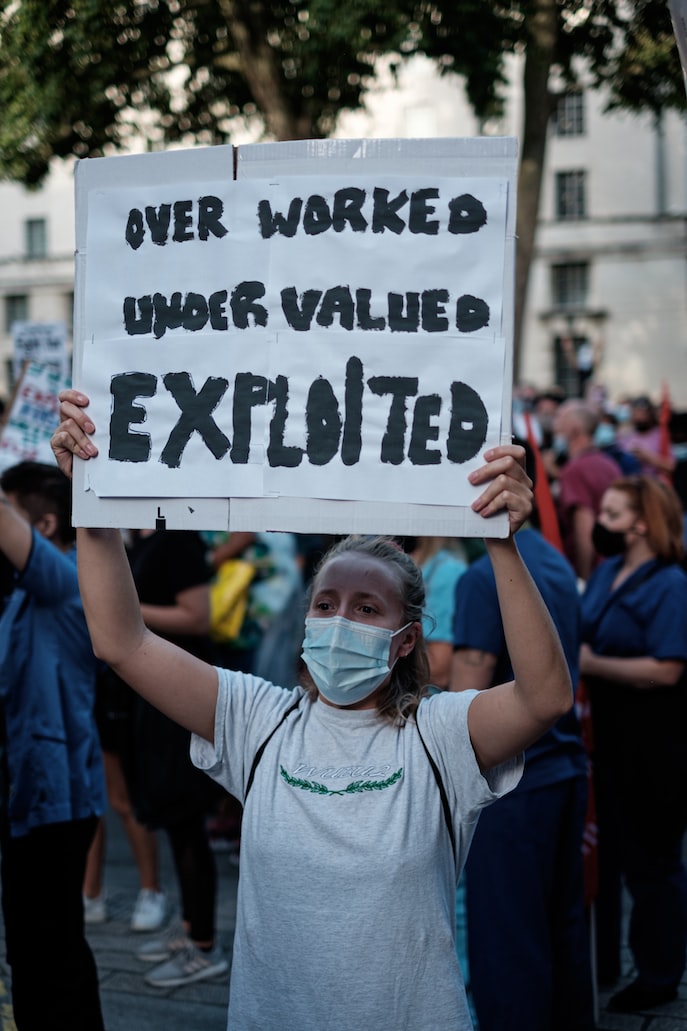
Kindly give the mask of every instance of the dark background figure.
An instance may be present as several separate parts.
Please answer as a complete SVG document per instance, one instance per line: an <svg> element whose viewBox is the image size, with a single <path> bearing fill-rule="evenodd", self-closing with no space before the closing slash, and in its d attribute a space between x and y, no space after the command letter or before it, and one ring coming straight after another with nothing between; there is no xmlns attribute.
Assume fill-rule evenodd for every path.
<svg viewBox="0 0 687 1031"><path fill-rule="evenodd" d="M584 911L582 842L587 802L587 759L571 694L571 710L525 752L525 770L518 787L481 814L466 865L465 879L470 986L480 1031L590 1031L594 1026L593 984L590 957L590 941ZM451 690L486 689L513 678L493 575L488 559L481 558L472 563L457 584ZM568 561L531 526L524 526L517 534L518 549L548 608L561 638L573 685L577 685L580 635L580 609L575 575ZM529 460L528 473L534 479L534 462Z"/></svg>
<svg viewBox="0 0 687 1031"><path fill-rule="evenodd" d="M7 599L0 623L0 698L2 702L3 743L0 829L2 898L15 1024L20 1031L98 1031L103 1028L95 963L84 933L82 885L88 850L106 802L100 747L94 715L96 666L79 594L68 480L54 467L26 461L5 471L0 480L0 549L14 570L14 589Z"/></svg>
<svg viewBox="0 0 687 1031"><path fill-rule="evenodd" d="M619 443L624 450L634 455L640 463L640 471L643 475L654 476L669 472L670 458L662 455L662 432L656 409L650 398L643 395L630 400L630 414L631 426L619 437Z"/></svg>
<svg viewBox="0 0 687 1031"><path fill-rule="evenodd" d="M321 538L305 538L301 541L296 534L285 532L204 532L202 538L208 548L208 561L215 573L219 573L225 563L238 559L252 567L252 578L246 589L245 607L235 638L221 638L213 631L213 661L219 666L256 675L272 683L295 685L300 657L301 629L306 607L303 570L319 551ZM207 822L212 848L231 851L231 862L239 862L242 808L238 800L226 793L219 803L216 814Z"/></svg>
<svg viewBox="0 0 687 1031"><path fill-rule="evenodd" d="M167 913L167 896L160 886L157 835L137 820L131 801L122 764L122 756L127 757L130 751L134 700L133 692L106 666L99 671L96 687L96 718L102 751L109 808L120 818L138 869L140 887L130 920L131 931L146 932L158 930L164 924ZM101 924L109 919L108 901L106 888L107 822L105 818L101 818L87 861L83 890L85 920L88 925Z"/></svg>
<svg viewBox="0 0 687 1031"><path fill-rule="evenodd" d="M430 681L432 685L443 690L449 687L453 648L453 623L455 603L455 585L468 566L456 539L436 536L419 536L410 555L422 571L426 594L425 613L423 617L423 633L426 641L430 668Z"/></svg>
<svg viewBox="0 0 687 1031"><path fill-rule="evenodd" d="M669 426L673 457L675 463L672 472L672 484L680 500L683 516L683 541L687 547L687 411L674 411L671 415Z"/></svg>
<svg viewBox="0 0 687 1031"><path fill-rule="evenodd" d="M614 412L602 410L599 415L599 420L594 435L594 443L601 451L612 459L619 467L623 475L634 475L639 473L641 469L641 463L636 456L623 448L618 439L618 419Z"/></svg>
<svg viewBox="0 0 687 1031"><path fill-rule="evenodd" d="M599 891L596 899L598 974L600 983L613 984L620 975L622 882L632 898L629 938L637 978L610 998L608 1008L619 1013L640 1011L674 999L684 970L687 941L687 875L681 854L687 822L687 576L680 565L683 555L681 511L675 492L653 476L617 480L605 493L594 537L596 546L605 559L592 576L583 597L583 642L580 667L590 696L594 738L593 765L598 828Z"/></svg>
<svg viewBox="0 0 687 1031"><path fill-rule="evenodd" d="M567 399L564 391L556 386L536 393L532 403L532 411L541 432L540 447L543 453L553 448L554 434L553 426L556 412L562 403Z"/></svg>
<svg viewBox="0 0 687 1031"><path fill-rule="evenodd" d="M215 939L216 861L208 840L206 821L223 792L192 765L189 754L190 733L138 696L134 695L133 745L126 769L137 819L152 829L163 828L169 840L180 892L183 929L147 943L136 952L141 960L161 964L148 974L145 981L157 987L172 987L219 975L229 966ZM192 654L202 658L212 658L212 647L209 637L209 570L205 558L205 546L199 534L192 531L133 531L128 554L145 624Z"/></svg>
<svg viewBox="0 0 687 1031"><path fill-rule="evenodd" d="M569 400L558 408L554 423L555 434L565 445L568 459L559 470L557 504L565 553L579 578L586 581L598 559L592 543L592 529L598 513L602 495L611 482L623 474L620 467L594 444L594 435L598 422L598 413L594 407L582 401Z"/></svg>

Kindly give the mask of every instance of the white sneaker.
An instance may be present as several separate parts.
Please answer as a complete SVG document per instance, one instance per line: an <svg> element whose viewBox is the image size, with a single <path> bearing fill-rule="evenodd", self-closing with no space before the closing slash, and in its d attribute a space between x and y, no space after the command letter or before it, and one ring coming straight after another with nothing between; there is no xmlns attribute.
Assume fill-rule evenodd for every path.
<svg viewBox="0 0 687 1031"><path fill-rule="evenodd" d="M190 940L186 947L178 952L171 958L146 976L145 981L150 985L156 987L175 987L214 977L227 972L229 964L219 945L215 945L210 951L205 952L197 948Z"/></svg>
<svg viewBox="0 0 687 1031"><path fill-rule="evenodd" d="M161 963L186 947L189 941L186 931L181 921L172 921L161 936L146 942L135 951L138 959L144 962L150 962Z"/></svg>
<svg viewBox="0 0 687 1031"><path fill-rule="evenodd" d="M137 932L149 932L159 929L165 921L167 906L166 893L142 888L138 895L131 919L131 930Z"/></svg>
<svg viewBox="0 0 687 1031"><path fill-rule="evenodd" d="M101 924L107 921L108 918L104 894L102 893L92 899L83 894L84 922L89 925Z"/></svg>

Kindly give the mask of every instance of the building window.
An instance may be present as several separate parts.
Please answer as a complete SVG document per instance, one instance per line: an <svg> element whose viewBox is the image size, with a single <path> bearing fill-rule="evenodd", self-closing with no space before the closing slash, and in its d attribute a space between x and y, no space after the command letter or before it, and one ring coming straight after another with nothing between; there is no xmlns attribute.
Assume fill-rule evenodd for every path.
<svg viewBox="0 0 687 1031"><path fill-rule="evenodd" d="M47 257L47 220L44 218L32 218L26 220L24 224L25 236L25 255L27 259L42 259Z"/></svg>
<svg viewBox="0 0 687 1031"><path fill-rule="evenodd" d="M583 219L586 215L586 173L582 170L556 172L556 216L559 221Z"/></svg>
<svg viewBox="0 0 687 1031"><path fill-rule="evenodd" d="M29 316L29 312L28 295L7 295L5 298L5 332L11 333L13 323L16 321L26 321Z"/></svg>
<svg viewBox="0 0 687 1031"><path fill-rule="evenodd" d="M579 136L585 134L585 112L584 93L580 90L572 90L561 95L558 99L554 117L555 134L561 137Z"/></svg>
<svg viewBox="0 0 687 1031"><path fill-rule="evenodd" d="M593 377L595 365L595 357L593 345L587 336L579 335L555 336L554 343L555 383L563 389L568 397L584 398L589 380Z"/></svg>
<svg viewBox="0 0 687 1031"><path fill-rule="evenodd" d="M551 278L552 308L557 309L578 309L586 307L588 299L589 285L589 266L587 262L556 264L551 267Z"/></svg>

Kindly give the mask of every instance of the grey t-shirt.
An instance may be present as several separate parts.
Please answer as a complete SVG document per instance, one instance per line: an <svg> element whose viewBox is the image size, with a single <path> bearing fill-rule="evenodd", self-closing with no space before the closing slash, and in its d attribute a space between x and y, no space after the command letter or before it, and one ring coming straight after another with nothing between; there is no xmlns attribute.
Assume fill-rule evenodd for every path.
<svg viewBox="0 0 687 1031"><path fill-rule="evenodd" d="M467 730L467 710L476 692L434 695L421 703L417 717L425 742L440 771L449 800L456 837L457 869L442 811L439 791L414 723L397 728L371 710L346 711L303 698L266 746L245 806L242 829L240 885L230 993L229 1028L234 1031L461 1031L472 1027L455 950L455 889L480 809L515 786L522 772L520 759L481 776ZM242 801L255 752L303 690L288 691L243 674L220 670L214 746L194 736L191 752L194 762Z"/></svg>

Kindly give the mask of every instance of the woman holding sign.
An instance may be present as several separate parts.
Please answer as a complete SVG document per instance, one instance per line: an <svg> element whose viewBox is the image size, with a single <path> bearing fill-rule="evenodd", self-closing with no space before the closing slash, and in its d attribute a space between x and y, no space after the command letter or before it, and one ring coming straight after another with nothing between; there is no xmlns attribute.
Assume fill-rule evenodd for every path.
<svg viewBox="0 0 687 1031"><path fill-rule="evenodd" d="M241 872L229 1012L231 1031L260 1027L262 1031L340 1031L368 1027L381 1031L455 1031L472 1027L454 945L454 892L479 811L515 785L522 769L519 754L571 706L571 685L558 638L542 601L519 556L512 536L531 511L531 491L518 446L501 446L486 452L484 465L469 477L483 491L472 507L486 518L504 509L509 515L510 537L486 541L496 577L515 680L489 691L427 696L428 668L421 624L424 601L422 575L412 560L386 538L347 538L326 554L315 577L306 620L303 685L289 691L244 674L215 668L177 649L145 628L117 530L79 529L78 544L82 596L95 652L153 704L193 733L193 761L244 803ZM87 398L73 390L62 393L61 422L52 444L60 467L70 475L73 459L96 456Z"/></svg>

